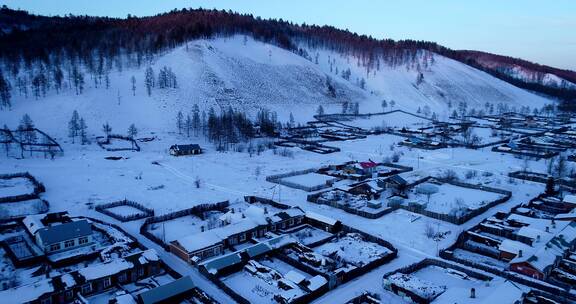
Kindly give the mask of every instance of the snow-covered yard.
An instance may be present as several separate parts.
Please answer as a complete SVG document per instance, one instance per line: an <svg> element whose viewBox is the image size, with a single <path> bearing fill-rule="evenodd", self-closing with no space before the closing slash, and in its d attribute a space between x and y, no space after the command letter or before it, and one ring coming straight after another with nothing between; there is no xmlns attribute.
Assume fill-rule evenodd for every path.
<svg viewBox="0 0 576 304"><path fill-rule="evenodd" d="M315 228L311 226L305 226L305 227L289 234L301 244L307 245L321 241L331 237L332 235L331 233Z"/></svg>
<svg viewBox="0 0 576 304"><path fill-rule="evenodd" d="M145 213L137 208L127 205L122 205L124 206L119 206L108 208L109 211L123 217L125 217L133 215L145 215Z"/></svg>
<svg viewBox="0 0 576 304"><path fill-rule="evenodd" d="M328 242L312 249L322 255L340 259L357 267L360 267L385 256L392 253L389 249L372 242L364 240L361 234L349 233L341 237L338 237Z"/></svg>
<svg viewBox="0 0 576 304"><path fill-rule="evenodd" d="M315 173L306 173L308 174L297 175L289 177L283 178L282 181L283 181L303 186L309 188L313 188L323 186L327 184L328 182L332 182L336 180L336 178L329 176L321 174Z"/></svg>
<svg viewBox="0 0 576 304"><path fill-rule="evenodd" d="M0 179L0 198L5 197L21 195L30 193L34 191L34 186L27 178L21 177L14 177L16 178Z"/></svg>
<svg viewBox="0 0 576 304"><path fill-rule="evenodd" d="M257 273L252 273L244 269L223 278L222 281L233 290L251 303L260 303L265 304L272 303L276 303L275 296L283 294L288 298L295 299L308 293L298 286L298 282L294 282L295 278L300 279L309 279L311 275L302 271L298 270L282 261L275 258L269 259L262 259L255 263L261 267Z"/></svg>
<svg viewBox="0 0 576 304"><path fill-rule="evenodd" d="M447 214L461 216L471 211L482 207L491 202L503 197L503 195L496 193L444 183L439 185L435 183L424 183L417 186L412 197L407 201L411 202L414 201L419 204L424 205L426 210L442 214ZM426 191L433 192L429 196L425 193Z"/></svg>
<svg viewBox="0 0 576 304"><path fill-rule="evenodd" d="M13 217L17 217L35 214L44 212L48 211L48 207L42 200L38 199L31 199L33 200L19 201L21 202L0 203L0 219Z"/></svg>

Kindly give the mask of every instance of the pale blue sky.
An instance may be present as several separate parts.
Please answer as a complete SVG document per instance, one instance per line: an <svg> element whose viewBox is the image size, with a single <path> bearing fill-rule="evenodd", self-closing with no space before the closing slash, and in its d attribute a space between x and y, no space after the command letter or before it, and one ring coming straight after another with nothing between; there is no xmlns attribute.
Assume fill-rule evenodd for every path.
<svg viewBox="0 0 576 304"><path fill-rule="evenodd" d="M330 25L379 38L412 39L434 41L451 48L480 50L527 59L536 62L562 68L576 70L576 0L566 0L541 1L533 0L481 0L477 1L455 0L414 0L410 1L358 0L351 1L333 0L215 0L211 1L153 0L0 0L0 3L15 8L22 8L38 14L54 15L73 14L101 15L123 17L129 14L140 16L152 15L170 10L174 8L196 7L226 9L268 18L281 18L299 23L305 22L309 24Z"/></svg>

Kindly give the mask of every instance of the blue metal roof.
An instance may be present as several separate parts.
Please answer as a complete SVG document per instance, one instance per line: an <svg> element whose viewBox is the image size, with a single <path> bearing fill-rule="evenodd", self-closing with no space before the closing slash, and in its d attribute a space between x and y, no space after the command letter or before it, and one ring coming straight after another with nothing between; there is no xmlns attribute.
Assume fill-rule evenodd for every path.
<svg viewBox="0 0 576 304"><path fill-rule="evenodd" d="M38 232L44 246L45 245L49 245L61 242L68 240L90 235L92 234L92 229L91 224L84 220L74 221L44 228L40 229Z"/></svg>
<svg viewBox="0 0 576 304"><path fill-rule="evenodd" d="M195 286L192 280L189 276L185 276L170 283L151 289L140 294L139 296L141 303L145 304L149 304L160 303L168 300L172 298L183 294L190 291L195 288Z"/></svg>

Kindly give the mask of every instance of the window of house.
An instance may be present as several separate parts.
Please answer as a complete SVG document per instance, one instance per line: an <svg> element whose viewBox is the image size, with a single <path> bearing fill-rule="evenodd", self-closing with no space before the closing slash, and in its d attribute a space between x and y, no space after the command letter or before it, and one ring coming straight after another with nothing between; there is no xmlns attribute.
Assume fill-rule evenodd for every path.
<svg viewBox="0 0 576 304"><path fill-rule="evenodd" d="M50 251L53 251L60 250L60 248L61 248L59 243L55 244L50 245Z"/></svg>
<svg viewBox="0 0 576 304"><path fill-rule="evenodd" d="M89 283L82 286L82 294L87 294L91 292L92 290L92 288L91 283Z"/></svg>
<svg viewBox="0 0 576 304"><path fill-rule="evenodd" d="M241 242L246 240L246 235L247 234L243 233L241 234L240 234L239 238Z"/></svg>
<svg viewBox="0 0 576 304"><path fill-rule="evenodd" d="M72 299L73 295L73 291L71 290L69 290L65 292L65 295L66 299Z"/></svg>
<svg viewBox="0 0 576 304"><path fill-rule="evenodd" d="M144 268L139 268L138 271L138 276L140 276L140 277L144 275Z"/></svg>
<svg viewBox="0 0 576 304"><path fill-rule="evenodd" d="M229 239L229 243L230 245L234 245L237 244L237 238L235 237L233 237Z"/></svg>
<svg viewBox="0 0 576 304"><path fill-rule="evenodd" d="M300 217L298 217L297 220L297 224L300 224L302 222L302 218Z"/></svg>
<svg viewBox="0 0 576 304"><path fill-rule="evenodd" d="M294 225L294 219L292 219L294 218L290 219L290 224L291 226Z"/></svg>
<svg viewBox="0 0 576 304"><path fill-rule="evenodd" d="M251 233L252 237L252 238L256 238L257 236L257 231L254 231Z"/></svg>
<svg viewBox="0 0 576 304"><path fill-rule="evenodd" d="M80 245L88 243L88 237L83 237L79 238L79 243Z"/></svg>
<svg viewBox="0 0 576 304"><path fill-rule="evenodd" d="M126 273L122 273L118 278L119 281L121 282L125 282L127 279L127 275Z"/></svg>
<svg viewBox="0 0 576 304"><path fill-rule="evenodd" d="M74 246L75 244L75 240L71 239L73 240L69 240L65 241L64 246L65 248L69 248Z"/></svg>
<svg viewBox="0 0 576 304"><path fill-rule="evenodd" d="M111 286L111 278L107 277L109 278L105 278L103 281L103 288L107 288Z"/></svg>

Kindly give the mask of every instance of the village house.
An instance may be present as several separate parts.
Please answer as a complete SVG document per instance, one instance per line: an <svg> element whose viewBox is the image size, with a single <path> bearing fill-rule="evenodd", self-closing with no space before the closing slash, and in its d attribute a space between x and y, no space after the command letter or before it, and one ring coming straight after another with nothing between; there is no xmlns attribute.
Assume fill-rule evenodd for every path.
<svg viewBox="0 0 576 304"><path fill-rule="evenodd" d="M201 154L202 150L198 144L188 144L186 145L172 145L169 149L169 153L174 156L193 155Z"/></svg>
<svg viewBox="0 0 576 304"><path fill-rule="evenodd" d="M169 283L153 288L139 294L137 300L139 304L161 304L178 303L192 297L196 287L189 275Z"/></svg>
<svg viewBox="0 0 576 304"><path fill-rule="evenodd" d="M93 244L92 228L91 224L86 220L71 221L68 217L63 214L50 214L48 215L37 215L29 216L23 219L23 223L28 231L34 238L37 245L47 254L69 250ZM64 220L67 222L57 222L55 219Z"/></svg>
<svg viewBox="0 0 576 304"><path fill-rule="evenodd" d="M117 258L101 263L95 264L67 273L58 276L43 278L38 281L6 290L0 292L0 297L3 303L48 304L72 303L77 299L101 293L115 287L119 284L127 284L136 282L141 279L161 273L162 270L159 258L155 250L150 249L145 251L132 254L123 258Z"/></svg>
<svg viewBox="0 0 576 304"><path fill-rule="evenodd" d="M293 227L303 223L304 213L300 208L296 207L280 211L274 214L269 214L266 208L262 208L254 206L251 206L243 211L233 211L233 209L220 217L220 226L210 230L204 230L199 233L187 236L171 242L169 246L171 252L189 263L195 263L204 259L222 254L226 248L248 242L254 239L263 237L268 231L279 231Z"/></svg>

